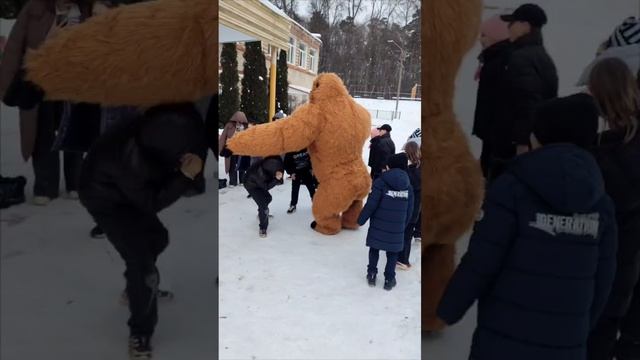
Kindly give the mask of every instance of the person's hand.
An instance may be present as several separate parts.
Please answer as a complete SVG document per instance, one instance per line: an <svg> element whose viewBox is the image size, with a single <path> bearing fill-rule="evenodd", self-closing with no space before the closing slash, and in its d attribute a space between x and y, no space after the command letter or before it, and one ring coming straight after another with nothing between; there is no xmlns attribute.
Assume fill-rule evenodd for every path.
<svg viewBox="0 0 640 360"><path fill-rule="evenodd" d="M296 174L295 173L291 175L291 179L294 180L296 180Z"/></svg>
<svg viewBox="0 0 640 360"><path fill-rule="evenodd" d="M194 179L203 169L203 163L202 159L198 156L191 153L187 153L182 157L181 162L181 171L187 178Z"/></svg>
<svg viewBox="0 0 640 360"><path fill-rule="evenodd" d="M526 153L530 150L528 145L518 145L517 148L517 155L521 155Z"/></svg>

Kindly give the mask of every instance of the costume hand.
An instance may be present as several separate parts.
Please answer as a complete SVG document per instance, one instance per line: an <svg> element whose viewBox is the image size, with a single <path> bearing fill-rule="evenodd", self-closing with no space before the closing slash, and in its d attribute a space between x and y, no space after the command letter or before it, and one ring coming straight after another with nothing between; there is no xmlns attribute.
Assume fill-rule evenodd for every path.
<svg viewBox="0 0 640 360"><path fill-rule="evenodd" d="M181 162L182 163L181 168L181 172L186 176L193 179L202 171L203 167L203 163L202 159L198 156L191 153L187 153L182 157Z"/></svg>
<svg viewBox="0 0 640 360"><path fill-rule="evenodd" d="M526 153L529 152L529 146L527 145L518 145L517 148L517 155L521 155Z"/></svg>

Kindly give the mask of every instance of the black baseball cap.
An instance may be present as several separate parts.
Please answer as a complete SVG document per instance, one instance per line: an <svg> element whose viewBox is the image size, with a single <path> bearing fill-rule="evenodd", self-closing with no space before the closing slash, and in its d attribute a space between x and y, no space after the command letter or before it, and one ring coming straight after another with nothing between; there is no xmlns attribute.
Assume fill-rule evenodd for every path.
<svg viewBox="0 0 640 360"><path fill-rule="evenodd" d="M547 17L545 11L539 6L535 4L524 4L517 8L512 14L502 15L501 18L504 22L511 23L518 21L527 22L532 26L537 28L541 28L547 24Z"/></svg>
<svg viewBox="0 0 640 360"><path fill-rule="evenodd" d="M387 132L391 132L392 130L391 126L387 124L385 124L377 128L379 130L386 130Z"/></svg>

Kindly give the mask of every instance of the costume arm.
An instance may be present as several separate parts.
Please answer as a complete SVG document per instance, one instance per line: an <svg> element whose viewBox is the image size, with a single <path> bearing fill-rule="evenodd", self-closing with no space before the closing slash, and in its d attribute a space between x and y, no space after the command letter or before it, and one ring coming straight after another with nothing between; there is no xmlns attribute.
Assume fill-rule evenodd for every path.
<svg viewBox="0 0 640 360"><path fill-rule="evenodd" d="M477 223L467 251L449 283L440 303L437 313L439 317L449 325L454 324L461 320L464 315L476 300L485 294L498 275L511 242L516 238L517 217L512 199L506 199L505 193L509 193L513 178L508 177L499 179L491 190L484 207L484 217Z"/></svg>
<svg viewBox="0 0 640 360"><path fill-rule="evenodd" d="M358 225L364 225L368 221L378 207L381 201L383 194L383 189L382 180L379 179L374 182L373 186L372 191L369 195L367 201L358 218Z"/></svg>
<svg viewBox="0 0 640 360"><path fill-rule="evenodd" d="M0 66L0 99L4 98L6 91L14 79L16 74L20 69L22 65L26 44L26 34L32 1L29 1L21 10L9 36L3 52L4 54Z"/></svg>
<svg viewBox="0 0 640 360"><path fill-rule="evenodd" d="M612 211L606 222L602 221L605 225L599 248L599 257L595 285L594 298L591 310L591 330L595 327L604 309L610 294L616 270L616 259L618 236L618 231L614 215ZM610 208L613 209L612 203Z"/></svg>
<svg viewBox="0 0 640 360"><path fill-rule="evenodd" d="M319 121L319 115L315 106L310 104L306 104L299 108L290 116L284 119L273 122L252 127L234 136L227 141L227 145L232 152L239 155L264 156L268 156L296 151L308 147L315 139L321 128Z"/></svg>

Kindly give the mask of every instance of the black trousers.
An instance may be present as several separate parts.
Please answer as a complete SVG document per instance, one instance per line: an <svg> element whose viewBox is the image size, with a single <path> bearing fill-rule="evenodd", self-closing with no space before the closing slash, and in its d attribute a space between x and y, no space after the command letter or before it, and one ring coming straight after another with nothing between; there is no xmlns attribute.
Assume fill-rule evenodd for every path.
<svg viewBox="0 0 640 360"><path fill-rule="evenodd" d="M269 205L272 201L272 197L268 191L264 189L258 188L251 188L247 190L252 198L256 203L258 207L259 225L260 230L265 230L268 228L269 220Z"/></svg>
<svg viewBox="0 0 640 360"><path fill-rule="evenodd" d="M483 141L482 144L482 148L481 152L480 161L482 172L485 179L489 179L489 173L491 166L492 150L490 144L491 143L487 141Z"/></svg>
<svg viewBox="0 0 640 360"><path fill-rule="evenodd" d="M296 178L292 180L292 186L291 199L290 206L296 206L298 202L299 196L299 191L302 184L306 186L309 192L311 199L313 199L317 185L316 180L310 172L303 172L299 173L296 173Z"/></svg>
<svg viewBox="0 0 640 360"><path fill-rule="evenodd" d="M92 210L89 203L89 211L98 225L103 229L108 239L118 252L124 261L125 267L126 290L129 300L130 317L128 321L131 336L149 336L153 335L158 320L157 295L160 278L156 263L158 256L167 248L169 241L168 232L155 214L144 214L132 208L115 208L111 211L98 210Z"/></svg>
<svg viewBox="0 0 640 360"><path fill-rule="evenodd" d="M486 155L485 162L487 167L486 182L487 186L500 176L505 172L509 164L517 154L516 145L508 144L504 144L499 146L495 145L488 146L489 155Z"/></svg>
<svg viewBox="0 0 640 360"><path fill-rule="evenodd" d="M398 260L398 252L392 252L386 251L387 261L384 273L385 279L394 279L396 274L395 271L396 264ZM380 250L372 248L370 248L369 253L369 263L367 269L368 273L372 273L377 274L377 266L379 259L379 254Z"/></svg>
<svg viewBox="0 0 640 360"><path fill-rule="evenodd" d="M405 228L404 239L404 246L402 251L398 253L398 261L406 265L410 265L409 258L410 260L411 243L413 236L416 223L411 223Z"/></svg>
<svg viewBox="0 0 640 360"><path fill-rule="evenodd" d="M240 183L244 183L245 172L247 171L239 169L240 156L234 155L230 157L229 185L236 186Z"/></svg>
<svg viewBox="0 0 640 360"><path fill-rule="evenodd" d="M619 343L618 335L620 332L620 340L629 339L640 342L640 239L638 235L640 231L640 222L637 216L628 220L618 219L619 233L619 246L617 256L617 268L612 290L605 309L598 323L589 336L588 347L588 360L611 360L616 352L616 348L624 345ZM640 344L635 355L640 357Z"/></svg>
<svg viewBox="0 0 640 360"><path fill-rule="evenodd" d="M54 143L60 115L59 104L46 102L40 105L38 112L37 129L34 150L32 154L32 164L35 176L34 191L34 196L42 196L52 198L57 198L59 194L60 178L60 155L59 151L52 151L52 147ZM63 152L65 186L67 191L77 191L83 154L79 152Z"/></svg>
<svg viewBox="0 0 640 360"><path fill-rule="evenodd" d="M417 222L416 223L414 226L413 237L420 238L422 237L421 226L422 222L421 221L421 215L422 215L421 211L420 211Z"/></svg>

